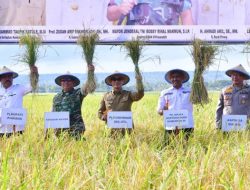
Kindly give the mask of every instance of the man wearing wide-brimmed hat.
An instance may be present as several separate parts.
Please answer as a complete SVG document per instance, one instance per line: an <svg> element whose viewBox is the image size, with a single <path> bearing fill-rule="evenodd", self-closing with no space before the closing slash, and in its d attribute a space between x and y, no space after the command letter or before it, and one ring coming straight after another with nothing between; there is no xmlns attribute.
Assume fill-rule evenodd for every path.
<svg viewBox="0 0 250 190"><path fill-rule="evenodd" d="M118 72L116 72L106 77L105 82L107 85L112 86L112 91L106 93L101 101L99 110L98 111L98 117L102 120L107 122L107 113L110 111L131 111L132 103L141 99L144 95L144 90L141 76L136 76L136 86L137 90L136 92L126 91L128 90L123 90L122 86L128 83L130 79L128 75ZM126 130L122 129L120 130L116 129L112 129L112 132L122 131L120 132L124 135ZM127 131L131 133L131 130Z"/></svg>
<svg viewBox="0 0 250 190"><path fill-rule="evenodd" d="M226 75L230 77L232 81L232 85L225 87L222 91L219 100L216 112L216 128L220 129L221 128L222 118L223 115L247 115L249 119L250 117L250 87L248 84L244 83L245 80L249 80L250 76L243 66L241 64L237 66L230 69L226 71Z"/></svg>
<svg viewBox="0 0 250 190"><path fill-rule="evenodd" d="M190 88L184 87L183 84L189 80L189 75L186 71L179 69L175 69L168 71L165 75L165 80L173 86L161 92L159 97L157 110L160 115L163 115L163 111L166 110L187 110L188 112L188 124L187 126L177 127L166 127L165 139L167 144L168 144L169 140L169 135L173 134L177 134L180 132L178 131L183 131L185 135L185 138L188 139L190 134L193 132L194 125L193 116L193 107L191 102L190 101L190 95L191 91Z"/></svg>
<svg viewBox="0 0 250 190"><path fill-rule="evenodd" d="M58 137L62 132L68 132L70 136L71 136L77 139L77 140L81 138L81 136L85 131L85 127L84 122L82 117L81 108L83 100L88 94L87 89L88 84L84 85L80 88L75 89L74 87L78 86L80 84L80 80L77 77L70 74L64 74L59 76L55 79L55 83L60 86L62 87L62 91L55 95L54 99L53 100L53 111L57 112L61 112L64 111L69 112L70 118L70 128L68 129L55 129L55 133ZM89 66L88 64L88 70L94 71L94 65L90 64Z"/></svg>
<svg viewBox="0 0 250 190"><path fill-rule="evenodd" d="M28 83L27 85L13 84L13 79L17 77L18 77L18 73L14 72L5 66L4 67L0 69L0 80L1 84L0 93L0 109L7 108L22 108L23 102L23 96L28 93L31 92L31 87ZM3 135L10 136L14 133L19 133L21 135L24 130L25 126L5 126L1 124L0 125L0 135L3 136ZM31 72L37 73L37 69L34 65L31 69Z"/></svg>

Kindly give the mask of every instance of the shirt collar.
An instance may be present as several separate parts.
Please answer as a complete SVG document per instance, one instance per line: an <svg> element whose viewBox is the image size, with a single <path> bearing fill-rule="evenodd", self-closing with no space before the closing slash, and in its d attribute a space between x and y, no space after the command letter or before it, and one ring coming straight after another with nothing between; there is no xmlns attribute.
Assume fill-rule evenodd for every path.
<svg viewBox="0 0 250 190"><path fill-rule="evenodd" d="M64 92L62 89L62 93L63 95L72 94L73 93L75 89L73 87L73 89L67 92Z"/></svg>
<svg viewBox="0 0 250 190"><path fill-rule="evenodd" d="M121 91L117 91L117 92L113 90L110 92L114 95L118 95L122 93L122 89Z"/></svg>

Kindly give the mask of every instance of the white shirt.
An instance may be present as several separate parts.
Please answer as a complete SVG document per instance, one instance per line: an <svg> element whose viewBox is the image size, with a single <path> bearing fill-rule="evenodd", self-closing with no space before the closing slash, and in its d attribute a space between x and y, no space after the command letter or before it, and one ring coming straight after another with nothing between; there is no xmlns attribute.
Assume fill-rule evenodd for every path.
<svg viewBox="0 0 250 190"><path fill-rule="evenodd" d="M29 86L18 85L20 84L17 84L13 85L7 89L1 87L0 90L0 110L2 110L4 108L22 108L23 106L23 96L29 92L31 91L31 87L28 85ZM7 126L0 124L0 133L13 133L13 126ZM18 131L23 131L25 127L26 126L16 126L15 130Z"/></svg>
<svg viewBox="0 0 250 190"><path fill-rule="evenodd" d="M0 25L12 26L31 25L31 26L38 25L45 25L45 0L0 0Z"/></svg>
<svg viewBox="0 0 250 190"><path fill-rule="evenodd" d="M190 95L191 91L190 88L186 88L182 86L181 88L177 89L173 87L171 87L167 89L162 91L159 98L158 103L157 111L163 110L167 102L168 102L168 110L187 110L188 112L188 126L182 126L182 128L192 128L194 127L193 112L193 107L191 102L190 101Z"/></svg>
<svg viewBox="0 0 250 190"><path fill-rule="evenodd" d="M107 9L109 0L51 0L46 2L46 25L63 26L79 26L88 29L92 26L101 26L103 27L108 24L107 15Z"/></svg>

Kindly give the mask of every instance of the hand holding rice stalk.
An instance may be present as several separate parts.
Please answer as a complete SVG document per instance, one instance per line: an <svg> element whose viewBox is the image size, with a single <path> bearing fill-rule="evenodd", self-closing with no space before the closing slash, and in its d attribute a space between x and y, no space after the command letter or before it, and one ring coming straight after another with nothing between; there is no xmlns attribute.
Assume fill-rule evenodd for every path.
<svg viewBox="0 0 250 190"><path fill-rule="evenodd" d="M132 41L128 41L124 43L124 46L127 51L127 56L131 58L135 66L135 71L136 79L142 80L142 77L139 68L139 61L142 55L142 52L144 45L145 44L141 41L133 39ZM143 84L141 83L137 83L138 90L143 90Z"/></svg>
<svg viewBox="0 0 250 190"><path fill-rule="evenodd" d="M95 49L98 39L99 41L99 36L97 33L93 32L92 33L84 34L79 36L78 40L78 44L82 47L83 51L83 55L84 55L87 66L89 66L93 64L93 61ZM96 87L96 81L94 73L94 70L88 70L87 83L86 81L85 88L87 93L92 93L95 91Z"/></svg>
<svg viewBox="0 0 250 190"><path fill-rule="evenodd" d="M37 90L38 86L39 75L36 68L35 64L39 56L39 48L42 42L42 40L40 36L30 35L31 34L27 34L22 36L19 38L19 44L22 46L24 46L25 50L24 54L21 57L21 61L28 64L28 65L30 69L30 81L32 89L33 93L34 92Z"/></svg>
<svg viewBox="0 0 250 190"><path fill-rule="evenodd" d="M204 83L203 73L208 67L212 65L216 55L218 54L218 50L219 50L217 46L210 45L205 43L198 39L195 39L192 44L193 48L191 53L195 64L195 69L194 78L192 84L192 90L191 94L190 99L193 104L201 104L201 105L209 103L208 93Z"/></svg>

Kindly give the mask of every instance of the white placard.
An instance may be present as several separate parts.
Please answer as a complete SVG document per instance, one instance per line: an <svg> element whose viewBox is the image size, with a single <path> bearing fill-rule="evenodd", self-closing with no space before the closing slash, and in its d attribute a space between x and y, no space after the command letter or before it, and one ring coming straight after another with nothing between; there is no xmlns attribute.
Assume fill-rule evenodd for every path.
<svg viewBox="0 0 250 190"><path fill-rule="evenodd" d="M247 115L223 115L222 118L222 131L239 131L246 130L247 122Z"/></svg>
<svg viewBox="0 0 250 190"><path fill-rule="evenodd" d="M178 128L182 128L182 126L188 126L188 111L186 110L164 110L164 125L167 130L172 130L176 128L178 125Z"/></svg>
<svg viewBox="0 0 250 190"><path fill-rule="evenodd" d="M107 124L109 128L132 128L133 124L132 119L132 112L128 111L110 111L112 112L108 112L107 119Z"/></svg>
<svg viewBox="0 0 250 190"><path fill-rule="evenodd" d="M6 125L25 125L27 120L27 111L25 109L21 108L3 108L1 114L1 124Z"/></svg>
<svg viewBox="0 0 250 190"><path fill-rule="evenodd" d="M45 112L44 116L44 120L45 128L68 128L70 127L69 112Z"/></svg>

